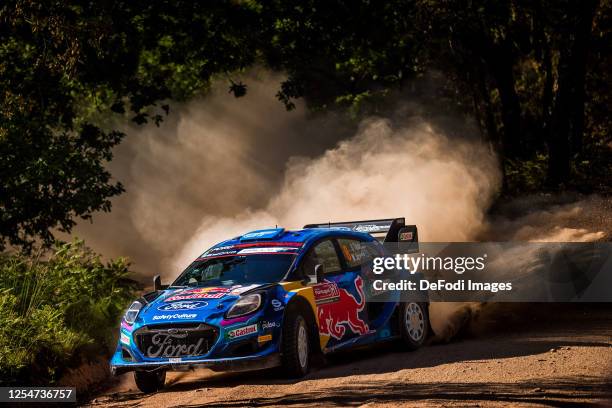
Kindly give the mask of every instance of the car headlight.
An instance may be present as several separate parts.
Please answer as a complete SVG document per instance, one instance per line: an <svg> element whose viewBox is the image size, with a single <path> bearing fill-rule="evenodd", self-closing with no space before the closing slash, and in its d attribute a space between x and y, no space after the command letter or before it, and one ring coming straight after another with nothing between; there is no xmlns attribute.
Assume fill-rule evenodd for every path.
<svg viewBox="0 0 612 408"><path fill-rule="evenodd" d="M225 318L232 318L249 314L254 312L261 306L261 302L262 298L260 294L252 294L243 297L237 300L227 313Z"/></svg>
<svg viewBox="0 0 612 408"><path fill-rule="evenodd" d="M124 316L124 320L130 325L134 323L139 313L143 306L139 301L134 301L130 306L126 312Z"/></svg>

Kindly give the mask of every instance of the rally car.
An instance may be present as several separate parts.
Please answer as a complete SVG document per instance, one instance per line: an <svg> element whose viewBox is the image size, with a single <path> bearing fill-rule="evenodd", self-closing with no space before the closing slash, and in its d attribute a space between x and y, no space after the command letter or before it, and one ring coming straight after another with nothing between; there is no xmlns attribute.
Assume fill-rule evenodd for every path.
<svg viewBox="0 0 612 408"><path fill-rule="evenodd" d="M280 228L253 231L215 245L192 262L170 286L163 287L158 276L154 280L155 290L132 303L122 319L118 344L111 361L111 370L115 375L134 370L135 381L141 392L154 392L162 388L165 381L166 371L205 367L215 370L237 370L260 369L281 366L290 377L301 377L308 373L313 353L327 353L377 342L400 339L408 349L415 349L422 345L429 331L428 305L425 301L403 302L398 299L382 302L368 301L364 281L374 257L383 255L385 250L381 242L417 241L417 226L406 226L403 218L380 220L306 225L303 229L290 231Z"/></svg>

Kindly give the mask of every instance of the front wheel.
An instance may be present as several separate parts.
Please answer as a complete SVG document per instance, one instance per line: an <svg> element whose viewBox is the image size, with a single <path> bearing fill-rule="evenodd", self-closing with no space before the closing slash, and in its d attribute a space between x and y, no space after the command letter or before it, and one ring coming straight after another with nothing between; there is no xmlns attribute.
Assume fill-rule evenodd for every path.
<svg viewBox="0 0 612 408"><path fill-rule="evenodd" d="M135 382L138 388L144 393L151 393L156 392L162 389L165 383L166 375L166 370L158 370L153 372L145 371L135 371L134 376Z"/></svg>
<svg viewBox="0 0 612 408"><path fill-rule="evenodd" d="M308 326L303 316L298 312L290 312L286 317L282 335L282 358L283 368L286 374L292 378L299 378L304 376L309 372L310 366L310 346Z"/></svg>
<svg viewBox="0 0 612 408"><path fill-rule="evenodd" d="M399 309L399 331L401 335L404 346L409 350L417 350L424 342L430 329L427 303L407 302L409 303L401 303Z"/></svg>

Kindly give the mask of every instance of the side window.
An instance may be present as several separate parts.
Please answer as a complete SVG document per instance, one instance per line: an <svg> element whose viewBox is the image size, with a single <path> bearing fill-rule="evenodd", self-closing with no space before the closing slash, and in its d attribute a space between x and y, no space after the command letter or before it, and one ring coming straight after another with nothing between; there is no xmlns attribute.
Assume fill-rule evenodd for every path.
<svg viewBox="0 0 612 408"><path fill-rule="evenodd" d="M341 270L341 265L334 246L331 240L325 240L314 247L313 251L319 263L323 265L326 274L331 273L337 272Z"/></svg>
<svg viewBox="0 0 612 408"><path fill-rule="evenodd" d="M331 240L326 240L319 243L309 251L302 263L302 270L308 275L314 274L313 273L315 265L322 264L326 274L341 271L341 265L333 243Z"/></svg>
<svg viewBox="0 0 612 408"><path fill-rule="evenodd" d="M320 263L317 258L316 255L312 249L310 249L303 259L298 269L298 275L300 279L308 277L314 277L314 269L316 265ZM316 284L316 279L315 282Z"/></svg>
<svg viewBox="0 0 612 408"><path fill-rule="evenodd" d="M375 248L368 242L363 242L358 240L341 238L338 242L343 255L346 261L347 266L349 269L363 265L373 259L377 254L376 248Z"/></svg>
<svg viewBox="0 0 612 408"><path fill-rule="evenodd" d="M303 259L298 269L298 276L303 277L313 277L315 266L318 264L322 264L326 274L341 271L341 265L334 246L332 240L326 240L319 243L314 247L310 249Z"/></svg>

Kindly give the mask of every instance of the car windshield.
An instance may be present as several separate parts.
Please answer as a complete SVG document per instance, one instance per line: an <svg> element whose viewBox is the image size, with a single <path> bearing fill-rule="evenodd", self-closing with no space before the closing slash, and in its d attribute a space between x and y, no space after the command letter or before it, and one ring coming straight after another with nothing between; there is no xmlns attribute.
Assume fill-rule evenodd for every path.
<svg viewBox="0 0 612 408"><path fill-rule="evenodd" d="M172 286L210 286L241 285L259 283L272 283L280 281L285 275L294 260L295 255L281 254L264 254L260 255L230 256L216 257L195 261L176 279Z"/></svg>

